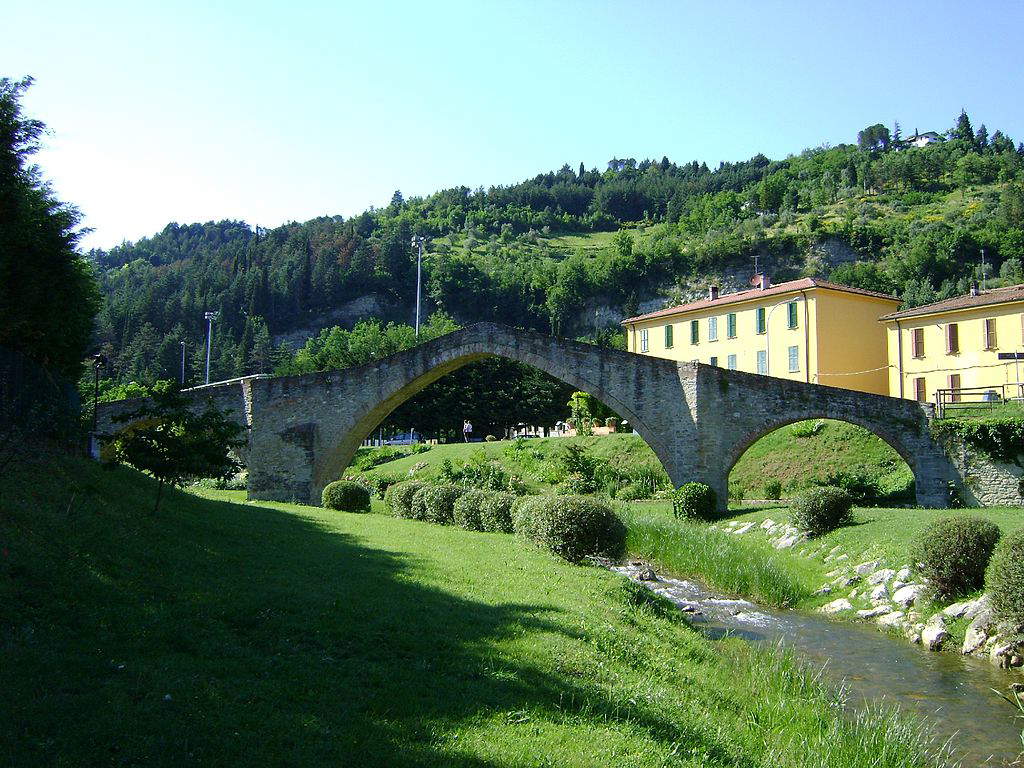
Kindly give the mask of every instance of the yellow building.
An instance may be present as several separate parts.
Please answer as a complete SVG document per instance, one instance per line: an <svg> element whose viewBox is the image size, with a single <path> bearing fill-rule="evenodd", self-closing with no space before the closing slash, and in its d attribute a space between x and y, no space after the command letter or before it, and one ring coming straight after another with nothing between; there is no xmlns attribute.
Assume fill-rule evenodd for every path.
<svg viewBox="0 0 1024 768"><path fill-rule="evenodd" d="M628 351L683 361L694 361L739 370L881 394L888 394L886 335L877 318L896 309L900 301L886 295L809 278L771 285L766 276L757 276L758 287L721 296L713 286L706 299L624 320Z"/></svg>
<svg viewBox="0 0 1024 768"><path fill-rule="evenodd" d="M890 363L889 392L892 396L935 402L975 402L992 398L1020 397L1016 384L1020 381L1024 362L999 356L1024 351L1024 284L985 291L974 290L969 294L902 311L890 313L880 318L887 328L888 352Z"/></svg>

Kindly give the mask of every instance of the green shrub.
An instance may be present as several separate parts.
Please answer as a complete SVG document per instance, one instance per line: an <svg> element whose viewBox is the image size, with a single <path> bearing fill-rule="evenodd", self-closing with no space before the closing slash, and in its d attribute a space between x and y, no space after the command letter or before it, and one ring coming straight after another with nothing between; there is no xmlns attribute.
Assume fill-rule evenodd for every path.
<svg viewBox="0 0 1024 768"><path fill-rule="evenodd" d="M984 583L986 570L1000 536L999 527L987 520L967 515L954 515L935 520L923 531L915 542L912 551L912 556L926 580L939 597L954 597L964 595L980 588Z"/></svg>
<svg viewBox="0 0 1024 768"><path fill-rule="evenodd" d="M484 531L481 518L481 510L487 499L493 492L480 489L470 489L457 499L453 508L453 514L454 524L467 530Z"/></svg>
<svg viewBox="0 0 1024 768"><path fill-rule="evenodd" d="M536 517L535 510L549 497L534 495L519 497L513 503L511 509L511 525L514 532L527 538L533 538L533 524Z"/></svg>
<svg viewBox="0 0 1024 768"><path fill-rule="evenodd" d="M1024 529L1020 529L1004 537L996 548L989 564L986 580L986 586L990 594L993 608L998 617L1019 624L1024 623Z"/></svg>
<svg viewBox="0 0 1024 768"><path fill-rule="evenodd" d="M713 489L704 483L694 482L688 482L676 489L672 495L673 513L676 518L686 519L713 520L717 511L717 497Z"/></svg>
<svg viewBox="0 0 1024 768"><path fill-rule="evenodd" d="M552 497L548 496L517 504L514 522L516 533L526 538L571 562L578 562L587 556L596 555L617 556L624 550L626 531L625 526L607 504L591 497L581 496Z"/></svg>
<svg viewBox="0 0 1024 768"><path fill-rule="evenodd" d="M881 496L881 492L877 480L871 477L862 469L856 469L851 471L842 470L830 473L820 485L824 487L835 487L843 489L848 493L855 504L875 504Z"/></svg>
<svg viewBox="0 0 1024 768"><path fill-rule="evenodd" d="M765 497L770 500L777 500L781 498L782 492L782 482L776 479L768 481L765 485Z"/></svg>
<svg viewBox="0 0 1024 768"><path fill-rule="evenodd" d="M631 469L627 474L629 484L635 486L642 495L636 498L650 498L660 489L670 485L670 481L663 468L642 465Z"/></svg>
<svg viewBox="0 0 1024 768"><path fill-rule="evenodd" d="M386 507L394 517L404 518L412 518L412 503L414 495L426 485L422 482L409 480L397 483L387 489L384 500Z"/></svg>
<svg viewBox="0 0 1024 768"><path fill-rule="evenodd" d="M591 478L579 473L573 473L566 476L557 489L557 493L561 495L584 495L594 493L597 489L596 483Z"/></svg>
<svg viewBox="0 0 1024 768"><path fill-rule="evenodd" d="M829 532L849 522L853 502L849 493L844 489L832 487L817 487L808 490L798 496L792 506L791 522L797 528L805 532L810 536L818 536Z"/></svg>
<svg viewBox="0 0 1024 768"><path fill-rule="evenodd" d="M643 490L632 484L627 484L617 491L615 498L621 501L627 502L641 499L650 498L649 494L645 494Z"/></svg>
<svg viewBox="0 0 1024 768"><path fill-rule="evenodd" d="M798 422L792 425L791 432L795 437L802 438L808 438L816 435L822 432L826 428L826 423L820 419L816 421L808 421Z"/></svg>
<svg viewBox="0 0 1024 768"><path fill-rule="evenodd" d="M607 417L605 420L605 427L609 428L613 430L617 429L620 421L617 417Z"/></svg>
<svg viewBox="0 0 1024 768"><path fill-rule="evenodd" d="M371 474L363 476L363 480L368 486L373 494L379 498L384 500L387 489L393 485L401 481L401 475L394 473L380 473L378 474Z"/></svg>
<svg viewBox="0 0 1024 768"><path fill-rule="evenodd" d="M512 512L518 496L504 492L488 492L480 509L480 518L482 529L489 532L511 533L513 529L512 520Z"/></svg>
<svg viewBox="0 0 1024 768"><path fill-rule="evenodd" d="M732 501L741 502L744 500L746 493L746 488L738 482L730 482L728 486L728 498Z"/></svg>
<svg viewBox="0 0 1024 768"><path fill-rule="evenodd" d="M454 503L466 492L465 488L449 484L440 485L427 485L417 490L413 497L411 513L412 519L424 520L444 525L451 525L454 521Z"/></svg>
<svg viewBox="0 0 1024 768"><path fill-rule="evenodd" d="M358 448L354 463L357 469L365 471L381 464L401 458L404 454L389 446L382 446L375 448Z"/></svg>
<svg viewBox="0 0 1024 768"><path fill-rule="evenodd" d="M328 484L322 491L322 505L327 508L337 510L351 512L370 512L370 492L366 487L360 484L346 480L339 480Z"/></svg>

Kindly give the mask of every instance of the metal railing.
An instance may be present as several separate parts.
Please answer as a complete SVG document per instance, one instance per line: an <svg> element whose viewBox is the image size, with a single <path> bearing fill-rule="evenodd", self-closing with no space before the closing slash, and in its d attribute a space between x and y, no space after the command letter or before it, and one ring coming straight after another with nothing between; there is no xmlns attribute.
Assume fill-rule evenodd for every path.
<svg viewBox="0 0 1024 768"><path fill-rule="evenodd" d="M936 414L939 419L954 415L967 415L971 412L990 412L1008 403L1024 404L1024 382L1014 382L980 387L945 388L936 390Z"/></svg>

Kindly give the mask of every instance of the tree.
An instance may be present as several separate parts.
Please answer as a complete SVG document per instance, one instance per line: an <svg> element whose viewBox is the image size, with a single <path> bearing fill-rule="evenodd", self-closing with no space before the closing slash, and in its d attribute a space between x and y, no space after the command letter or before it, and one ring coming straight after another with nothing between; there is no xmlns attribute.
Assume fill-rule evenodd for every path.
<svg viewBox="0 0 1024 768"><path fill-rule="evenodd" d="M42 122L23 116L20 101L32 82L31 78L15 81L0 77L0 345L15 349L59 374L75 380L92 338L94 318L99 308L99 296L92 269L75 251L82 231L77 228L81 217L75 208L57 199L30 158L39 148L39 138L46 128Z"/></svg>
<svg viewBox="0 0 1024 768"><path fill-rule="evenodd" d="M165 483L177 486L189 480L204 478L226 479L236 472L239 465L230 455L231 449L241 447L245 442L237 438L243 429L210 403L201 413L194 412L190 400L172 387L154 390L149 399L137 409L113 418L114 422L124 424L116 433L105 437L104 458L109 462L125 463L140 471L151 473L158 483L153 515L158 511Z"/></svg>
<svg viewBox="0 0 1024 768"><path fill-rule="evenodd" d="M888 149L890 144L890 132L888 128L882 124L878 123L867 127L858 133L857 138L859 148L865 151L875 151L879 150L884 151Z"/></svg>
<svg viewBox="0 0 1024 768"><path fill-rule="evenodd" d="M978 149L983 150L989 146L989 141L988 132L985 124L981 124L977 130L974 137L974 142Z"/></svg>
<svg viewBox="0 0 1024 768"><path fill-rule="evenodd" d="M973 147L975 141L975 135L969 118L965 110L962 109L955 126L950 132L950 138L963 140Z"/></svg>

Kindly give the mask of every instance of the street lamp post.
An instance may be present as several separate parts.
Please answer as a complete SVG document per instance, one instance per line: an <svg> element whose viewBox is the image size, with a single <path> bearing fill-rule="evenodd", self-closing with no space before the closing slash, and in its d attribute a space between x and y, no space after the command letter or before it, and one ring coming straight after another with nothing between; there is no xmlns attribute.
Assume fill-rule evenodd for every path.
<svg viewBox="0 0 1024 768"><path fill-rule="evenodd" d="M418 249L417 262L416 304L415 325L415 336L418 340L420 323L421 289L421 278L423 251L425 240L423 236L417 235L412 237L411 246Z"/></svg>
<svg viewBox="0 0 1024 768"><path fill-rule="evenodd" d="M208 324L207 345L205 375L205 383L209 385L210 365L212 338L212 325L214 320L218 319L219 315L219 311L206 311L204 316Z"/></svg>
<svg viewBox="0 0 1024 768"><path fill-rule="evenodd" d="M765 327L766 347L766 353L765 357L766 363L766 367L765 375L770 375L770 323L771 317L775 310L784 305L791 303L795 299L788 298L776 303L770 308L766 315Z"/></svg>
<svg viewBox="0 0 1024 768"><path fill-rule="evenodd" d="M180 341L181 353L181 360L180 379L180 383L183 388L185 381L185 348L186 346L184 341Z"/></svg>
<svg viewBox="0 0 1024 768"><path fill-rule="evenodd" d="M94 366L94 393L92 434L93 432L94 440L98 427L98 399L99 379L100 369L104 360L102 354L97 353L93 356Z"/></svg>

